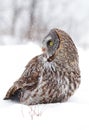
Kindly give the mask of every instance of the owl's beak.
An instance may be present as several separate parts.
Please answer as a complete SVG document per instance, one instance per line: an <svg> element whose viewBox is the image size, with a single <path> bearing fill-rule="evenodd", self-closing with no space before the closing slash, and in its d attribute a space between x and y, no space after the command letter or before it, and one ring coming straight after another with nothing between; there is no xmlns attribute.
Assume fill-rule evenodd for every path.
<svg viewBox="0 0 89 130"><path fill-rule="evenodd" d="M42 51L45 52L46 52L46 48L42 47Z"/></svg>

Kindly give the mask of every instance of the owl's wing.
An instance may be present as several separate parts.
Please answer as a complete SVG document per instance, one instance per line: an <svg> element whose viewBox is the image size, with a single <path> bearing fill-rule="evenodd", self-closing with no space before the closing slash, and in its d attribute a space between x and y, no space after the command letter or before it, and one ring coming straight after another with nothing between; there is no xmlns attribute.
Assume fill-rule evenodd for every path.
<svg viewBox="0 0 89 130"><path fill-rule="evenodd" d="M19 79L19 80L16 81L13 85L8 91L6 94L5 98L3 99L9 99L18 98L20 95L19 96L20 92L24 89L28 90L32 90L31 91L37 87L39 80L41 67L41 63L39 63L38 57L40 56L37 56L31 60L27 65L25 70Z"/></svg>

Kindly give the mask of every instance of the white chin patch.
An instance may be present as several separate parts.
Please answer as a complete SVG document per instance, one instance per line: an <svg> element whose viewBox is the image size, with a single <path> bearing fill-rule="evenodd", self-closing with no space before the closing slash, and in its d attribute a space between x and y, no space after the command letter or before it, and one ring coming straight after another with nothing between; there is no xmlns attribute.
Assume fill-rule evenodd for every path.
<svg viewBox="0 0 89 130"><path fill-rule="evenodd" d="M47 60L46 56L45 58L44 56L43 61L46 62Z"/></svg>
<svg viewBox="0 0 89 130"><path fill-rule="evenodd" d="M50 57L47 53L43 59L45 63L49 58Z"/></svg>

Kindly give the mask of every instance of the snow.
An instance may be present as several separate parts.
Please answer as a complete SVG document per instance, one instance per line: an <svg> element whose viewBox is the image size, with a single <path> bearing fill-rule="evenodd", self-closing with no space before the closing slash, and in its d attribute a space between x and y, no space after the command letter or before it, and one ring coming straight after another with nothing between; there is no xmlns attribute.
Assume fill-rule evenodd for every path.
<svg viewBox="0 0 89 130"><path fill-rule="evenodd" d="M35 44L31 42L29 44L23 45L16 45L0 46L0 80L1 78L0 85L0 121L1 121L0 125L0 129L7 130L5 129L14 130L19 129L24 130L28 130L33 129L31 130L40 129L38 130L44 129L48 129L55 130L53 129L67 130L65 129L72 130L89 130L89 95L89 79L88 81L89 73L89 62L87 59L89 54L89 50L84 50L80 48L78 49L79 53L80 59L81 77L82 75L81 83L80 87L70 99L65 103L47 104L45 105L27 106L16 103L8 100L9 101L3 100L3 99L8 89L10 88L14 81L18 79L22 73L26 64L27 64L30 59L39 54L41 54L41 49Z"/></svg>

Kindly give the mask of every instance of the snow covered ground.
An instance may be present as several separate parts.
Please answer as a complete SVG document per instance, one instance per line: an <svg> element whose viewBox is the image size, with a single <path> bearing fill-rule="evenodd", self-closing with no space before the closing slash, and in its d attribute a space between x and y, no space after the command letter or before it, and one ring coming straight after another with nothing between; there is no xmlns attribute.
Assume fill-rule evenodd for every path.
<svg viewBox="0 0 89 130"><path fill-rule="evenodd" d="M64 103L59 103L46 105L28 106L23 105L11 102L12 101L4 101L3 99L7 91L16 79L18 79L23 71L25 66L32 57L41 53L41 51L39 47L35 44L31 43L24 45L16 45L10 46L12 45L6 46L0 46L0 123L0 129L4 130L8 129L9 130L20 130L18 129L25 130L33 130L37 129L42 130L49 130L47 129L54 130L81 130L89 130L89 62L88 58L89 54L89 50L82 50L80 47L79 50L80 62L81 74L82 78L80 87L75 93L69 100L68 102Z"/></svg>

